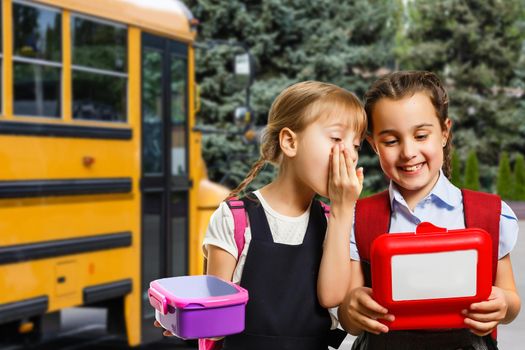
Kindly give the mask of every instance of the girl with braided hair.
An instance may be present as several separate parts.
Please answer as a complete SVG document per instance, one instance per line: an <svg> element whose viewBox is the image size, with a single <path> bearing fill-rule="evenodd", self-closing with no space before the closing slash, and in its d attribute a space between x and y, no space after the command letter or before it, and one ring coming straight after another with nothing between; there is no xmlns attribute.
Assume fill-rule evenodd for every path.
<svg viewBox="0 0 525 350"><path fill-rule="evenodd" d="M292 85L279 94L270 109L267 125L263 133L259 158L246 177L230 196L239 196L246 211L248 224L244 233L245 243L240 253L235 242L232 210L224 201L212 216L203 244L204 253L208 261L207 272L240 285L248 290L250 296L246 311L246 327L243 333L226 337L222 348L228 350L297 349L326 350L329 345L342 342L329 331L337 326L337 321L329 313L328 309L337 306L343 300L350 277L350 264L349 245L355 203L362 189L363 169L356 169L358 153L366 126L366 115L360 102L353 94L335 85L313 81L307 81ZM268 162L279 168L278 175L271 183L251 193L243 194L244 189ZM317 194L331 199L330 215L326 216L321 203L313 198Z"/></svg>

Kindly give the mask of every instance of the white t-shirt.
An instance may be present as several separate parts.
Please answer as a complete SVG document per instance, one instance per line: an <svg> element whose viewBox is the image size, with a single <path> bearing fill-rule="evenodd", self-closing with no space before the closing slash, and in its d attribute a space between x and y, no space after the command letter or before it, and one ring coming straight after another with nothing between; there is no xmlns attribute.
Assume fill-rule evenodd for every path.
<svg viewBox="0 0 525 350"><path fill-rule="evenodd" d="M253 192L260 202L264 210L274 242L277 243L291 245L298 245L302 244L307 229L310 213L311 204L306 211L300 215L294 217L282 215L270 207L259 191ZM212 215L203 242L203 252L205 257L207 257L208 245L214 245L228 252L237 259L238 251L235 241L233 215L226 202L222 202L219 207ZM242 276L248 250L251 240L251 230L249 224L245 231L245 244L234 271L232 279L232 282L239 284ZM332 329L336 328L338 324L337 316L337 309L330 309L330 315L332 319Z"/></svg>

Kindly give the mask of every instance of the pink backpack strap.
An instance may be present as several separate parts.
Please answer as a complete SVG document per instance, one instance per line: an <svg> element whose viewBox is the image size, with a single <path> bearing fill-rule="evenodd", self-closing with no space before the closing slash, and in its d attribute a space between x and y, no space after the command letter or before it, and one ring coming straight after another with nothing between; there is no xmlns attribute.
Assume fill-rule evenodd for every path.
<svg viewBox="0 0 525 350"><path fill-rule="evenodd" d="M324 211L326 218L329 218L330 216L330 206L322 201L320 199L319 202Z"/></svg>
<svg viewBox="0 0 525 350"><path fill-rule="evenodd" d="M236 198L237 197L233 197L226 200L226 202L232 213L234 222L234 237L238 253L237 260L239 258L244 248L245 242L245 230L247 226L247 221L246 212L243 201ZM218 350L222 349L223 339L217 341L209 339L198 339L198 350Z"/></svg>
<svg viewBox="0 0 525 350"><path fill-rule="evenodd" d="M231 197L226 202L232 213L234 222L234 237L238 251L237 259L239 258L244 248L245 242L245 232L247 225L247 221L246 212L243 201L236 198L237 197Z"/></svg>
<svg viewBox="0 0 525 350"><path fill-rule="evenodd" d="M222 339L217 341L209 339L198 339L198 349L201 350L218 350L222 349L223 341Z"/></svg>

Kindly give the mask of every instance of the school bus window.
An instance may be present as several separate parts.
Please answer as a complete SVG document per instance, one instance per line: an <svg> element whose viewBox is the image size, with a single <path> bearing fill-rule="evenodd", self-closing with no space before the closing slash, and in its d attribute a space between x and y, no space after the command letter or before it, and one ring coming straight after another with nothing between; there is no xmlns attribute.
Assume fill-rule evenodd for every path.
<svg viewBox="0 0 525 350"><path fill-rule="evenodd" d="M95 120L123 122L127 121L127 27L99 20L85 18L74 14L71 21L72 31L72 66L73 118Z"/></svg>
<svg viewBox="0 0 525 350"><path fill-rule="evenodd" d="M25 2L13 2L13 47L14 115L26 116L60 117L61 91L62 49L61 34L61 13L57 10L41 6L30 5Z"/></svg>
<svg viewBox="0 0 525 350"><path fill-rule="evenodd" d="M145 47L143 54L143 71L142 75L143 83L143 129L144 139L143 152L144 172L150 174L159 173L163 173L163 161L164 157L163 144L163 122L162 118L163 114L162 97L162 52L156 48Z"/></svg>
<svg viewBox="0 0 525 350"><path fill-rule="evenodd" d="M172 132L172 176L187 175L186 161L186 129L187 107L187 60L176 55L172 55L171 62L171 110Z"/></svg>
<svg viewBox="0 0 525 350"><path fill-rule="evenodd" d="M79 71L73 71L73 115L75 119L101 120L104 121L126 121L126 112L127 88L126 79L109 75Z"/></svg>
<svg viewBox="0 0 525 350"><path fill-rule="evenodd" d="M127 72L127 30L125 26L101 21L94 19L89 19L75 15L72 19L72 46L72 58L74 66L81 66L94 68L111 71L122 72Z"/></svg>

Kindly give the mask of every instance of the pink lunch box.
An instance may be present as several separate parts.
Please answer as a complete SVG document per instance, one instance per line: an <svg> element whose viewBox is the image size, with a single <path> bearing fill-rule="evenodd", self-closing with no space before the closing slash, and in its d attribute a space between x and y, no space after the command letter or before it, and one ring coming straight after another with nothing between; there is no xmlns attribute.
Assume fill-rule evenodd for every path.
<svg viewBox="0 0 525 350"><path fill-rule="evenodd" d="M185 276L160 279L151 282L148 294L150 303L156 310L156 319L163 327L179 337L185 339L193 339L219 337L242 332L245 326L245 309L248 298L248 291L232 283L213 276L205 275Z"/></svg>

